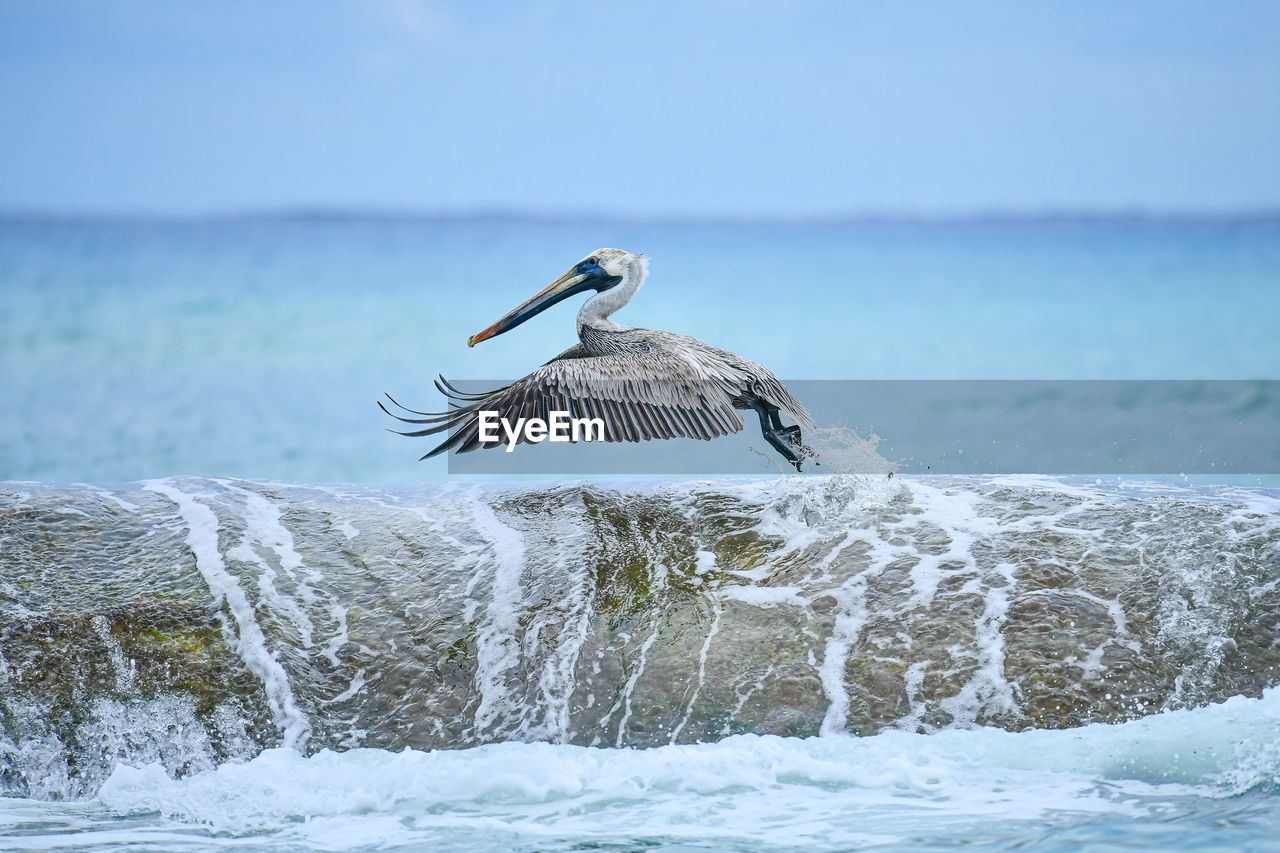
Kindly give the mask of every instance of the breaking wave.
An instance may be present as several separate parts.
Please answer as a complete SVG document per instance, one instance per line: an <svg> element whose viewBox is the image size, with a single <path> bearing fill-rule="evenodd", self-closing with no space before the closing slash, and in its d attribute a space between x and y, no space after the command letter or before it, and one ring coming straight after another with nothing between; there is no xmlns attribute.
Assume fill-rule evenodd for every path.
<svg viewBox="0 0 1280 853"><path fill-rule="evenodd" d="M1280 499L1268 491L1015 477L890 479L833 477L779 480L526 486L331 487L177 478L124 488L6 484L0 497L0 797L0 829L40 825L40 837L169 845L219 833L311 843L353 832L389 845L448 841L479 819L495 848L518 838L635 841L635 826L655 825L654 839L836 846L903 838L900 813L910 809L914 826L1059 814L1152 815L1188 799L1262 795L1276 788L1280 756L1280 568Z"/></svg>

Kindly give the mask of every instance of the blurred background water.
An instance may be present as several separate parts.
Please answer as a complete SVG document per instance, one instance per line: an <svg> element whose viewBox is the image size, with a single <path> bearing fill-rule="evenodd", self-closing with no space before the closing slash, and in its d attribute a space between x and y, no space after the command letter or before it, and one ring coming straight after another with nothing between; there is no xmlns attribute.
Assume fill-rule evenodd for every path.
<svg viewBox="0 0 1280 853"><path fill-rule="evenodd" d="M487 219L297 217L186 221L4 221L0 226L0 390L0 479L115 482L182 474L226 475L303 482L407 481L442 476L443 465L414 461L426 448L384 431L387 419L373 403L385 390L417 408L438 409L443 402L430 383L438 371L458 380L521 376L574 342L574 307L563 305L514 332L468 351L464 341L595 247L614 245L651 255L651 280L619 317L624 323L691 334L756 359L787 379L1251 379L1280 376L1280 220L1057 219L817 224L665 224Z"/></svg>

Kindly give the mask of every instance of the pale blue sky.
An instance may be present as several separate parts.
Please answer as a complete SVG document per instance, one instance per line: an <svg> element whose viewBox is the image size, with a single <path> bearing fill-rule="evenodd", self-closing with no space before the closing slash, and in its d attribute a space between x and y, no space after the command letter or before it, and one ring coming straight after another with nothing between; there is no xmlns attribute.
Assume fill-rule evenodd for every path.
<svg viewBox="0 0 1280 853"><path fill-rule="evenodd" d="M1064 209L1233 210L1280 206L1280 2L1159 2L808 2L464 3L407 0L351 2L0 2L0 210L202 213L303 206L438 211L502 210L635 216L821 216L855 212L949 212Z"/></svg>

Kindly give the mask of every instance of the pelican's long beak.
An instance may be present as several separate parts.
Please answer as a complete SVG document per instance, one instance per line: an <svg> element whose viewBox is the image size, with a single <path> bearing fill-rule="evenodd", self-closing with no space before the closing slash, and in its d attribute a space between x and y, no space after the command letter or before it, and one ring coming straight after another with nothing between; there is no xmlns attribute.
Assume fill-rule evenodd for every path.
<svg viewBox="0 0 1280 853"><path fill-rule="evenodd" d="M469 347L510 330L559 302L575 294L591 289L602 290L617 284L621 279L604 273L599 267L585 269L579 264L482 331L467 338Z"/></svg>

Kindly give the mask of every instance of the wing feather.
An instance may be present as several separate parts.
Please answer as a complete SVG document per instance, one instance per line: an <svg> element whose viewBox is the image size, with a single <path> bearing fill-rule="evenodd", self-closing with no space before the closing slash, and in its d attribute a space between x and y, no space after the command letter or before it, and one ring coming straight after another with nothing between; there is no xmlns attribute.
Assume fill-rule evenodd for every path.
<svg viewBox="0 0 1280 853"><path fill-rule="evenodd" d="M461 391L441 375L435 385L456 406L445 413L427 413L409 409L387 396L396 407L422 418L400 416L379 402L383 411L401 421L423 428L399 433L413 438L449 432L448 437L421 458L429 458L451 450L461 453L505 443L504 434L496 441L483 441L479 434L479 412L492 411L512 424L519 418L537 417L547 420L551 411L567 411L572 418L601 418L606 442L635 442L682 437L706 440L742 430L745 424L735 409L732 389L714 376L701 372L695 363L662 353L587 355L577 348L572 348L519 381L483 394Z"/></svg>

